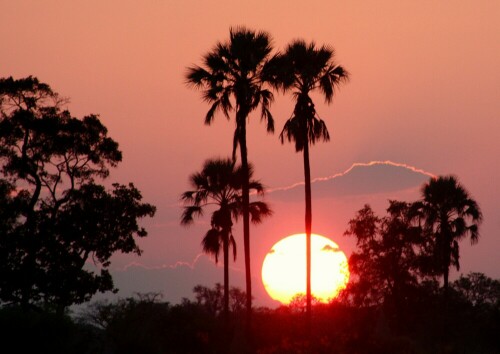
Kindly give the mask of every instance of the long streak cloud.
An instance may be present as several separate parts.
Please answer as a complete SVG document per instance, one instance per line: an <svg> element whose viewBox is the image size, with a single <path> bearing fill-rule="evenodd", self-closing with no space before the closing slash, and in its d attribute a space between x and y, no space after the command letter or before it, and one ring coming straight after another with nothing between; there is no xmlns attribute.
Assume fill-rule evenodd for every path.
<svg viewBox="0 0 500 354"><path fill-rule="evenodd" d="M381 165L399 167L404 168L413 172L421 174L428 176L432 178L436 178L436 176L432 173L416 167L403 163L399 163L388 160L382 161L378 160L376 161L364 162L360 162L354 163L345 171L328 176L324 177L318 177L313 179L311 183L326 181L342 177L350 173L354 168L359 167L368 167L370 166ZM286 191L294 188L300 186L304 185L304 182L298 182L291 185L282 187L271 188L267 189L267 193L270 193L278 191Z"/></svg>

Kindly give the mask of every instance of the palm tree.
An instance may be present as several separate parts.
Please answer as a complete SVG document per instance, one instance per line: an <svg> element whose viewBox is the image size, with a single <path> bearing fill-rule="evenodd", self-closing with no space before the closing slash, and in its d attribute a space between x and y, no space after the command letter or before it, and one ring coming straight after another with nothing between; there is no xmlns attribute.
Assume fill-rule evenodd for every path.
<svg viewBox="0 0 500 354"><path fill-rule="evenodd" d="M348 81L348 73L344 68L334 62L334 49L324 46L317 48L315 43L306 44L303 40L297 40L288 45L284 53L276 55L265 68L265 79L275 87L284 91L292 90L295 101L295 107L292 115L286 122L279 138L283 144L285 140L295 143L296 152L303 152L305 188L305 199L306 205L305 216L307 273L306 282L307 314L310 319L311 313L311 234L312 222L311 199L311 184L309 154L309 145L313 145L318 141L329 141L329 134L325 122L319 118L310 95L311 92L319 90L322 94L327 104L331 103L336 89L342 83Z"/></svg>
<svg viewBox="0 0 500 354"><path fill-rule="evenodd" d="M204 56L204 67L196 66L188 68L187 76L187 83L203 91L203 98L212 105L205 116L205 124L211 124L217 111L221 111L228 120L231 112L235 111L236 128L233 139L233 161L236 161L236 151L238 147L240 151L242 172L244 176L248 175L249 168L247 156L246 125L249 114L260 106L261 110L261 118L267 122L267 132L274 132L273 118L269 110L273 97L272 93L263 87L264 83L261 76L262 69L272 50L270 36L265 32L255 32L242 27L230 28L230 40L224 43L219 42L211 51ZM250 323L252 307L252 294L250 260L250 239L249 178L243 178L242 185L242 199L244 246L246 278L247 310L247 323Z"/></svg>
<svg viewBox="0 0 500 354"><path fill-rule="evenodd" d="M205 253L215 256L216 264L222 248L224 263L224 315L227 320L229 309L229 247L233 249L233 258L236 259L236 244L232 233L233 219L236 220L242 212L242 187L245 175L241 166L236 166L231 159L209 159L205 163L201 172L195 173L189 177L192 189L182 194L181 198L186 204L182 215L181 224L188 225L193 222L195 216L202 216L205 208L211 204L219 208L212 212L211 227L207 232L202 241L202 246ZM249 206L252 222L257 223L261 222L262 218L271 215L271 211L266 203L259 201L254 201ZM264 188L260 182L252 179L253 169L250 164L248 177L250 189L254 190L259 194L263 194Z"/></svg>
<svg viewBox="0 0 500 354"><path fill-rule="evenodd" d="M431 178L428 183L424 184L422 188L422 210L425 217L425 225L427 229L434 237L434 248L433 252L438 264L438 272L443 276L445 293L446 294L448 290L449 278L449 270L450 266L455 266L458 271L460 267L459 260L459 246L458 242L466 236L470 237L471 244L477 243L479 236L479 226L482 221L482 214L479 206L469 193L458 181L456 177L452 176L441 176L437 178Z"/></svg>

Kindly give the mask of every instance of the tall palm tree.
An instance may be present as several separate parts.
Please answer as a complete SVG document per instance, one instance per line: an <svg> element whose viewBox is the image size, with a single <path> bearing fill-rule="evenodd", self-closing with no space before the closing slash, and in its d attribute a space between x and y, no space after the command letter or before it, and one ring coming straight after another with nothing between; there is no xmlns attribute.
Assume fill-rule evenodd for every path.
<svg viewBox="0 0 500 354"><path fill-rule="evenodd" d="M305 190L305 199L306 263L306 286L307 312L309 319L311 315L311 234L312 222L310 165L309 156L309 145L313 145L318 141L329 141L329 134L325 122L319 118L310 95L314 90L322 93L326 103L331 104L335 92L339 85L348 80L348 72L341 66L336 64L334 60L334 49L324 46L317 48L314 42L307 44L301 40L297 40L289 44L284 53L275 55L265 69L265 79L275 87L285 91L292 90L295 103L293 114L286 122L279 138L283 144L285 140L295 143L295 148L297 152L303 151Z"/></svg>
<svg viewBox="0 0 500 354"><path fill-rule="evenodd" d="M203 98L212 105L205 116L205 124L211 125L217 111L222 112L226 118L230 120L230 112L235 112L236 127L233 139L233 160L236 160L236 151L239 146L243 175L248 176L248 166L246 134L246 125L249 114L260 106L261 110L261 119L267 121L267 132L274 132L273 118L269 110L273 97L272 93L263 87L264 83L261 76L262 69L268 58L272 49L270 36L265 32L257 32L241 27L231 28L229 41L222 43L217 43L213 49L203 57L205 67L195 66L188 68L187 76L187 83L203 91ZM250 241L249 178L244 178L242 184L243 227L246 279L247 309L247 323L250 323L252 307L252 294L250 260Z"/></svg>
<svg viewBox="0 0 500 354"><path fill-rule="evenodd" d="M201 171L190 176L190 182L192 189L182 194L181 198L185 204L180 224L188 225L193 222L195 216L202 216L205 208L213 204L217 209L212 213L211 222L211 227L205 235L202 241L203 251L214 256L217 264L221 248L223 253L224 263L224 315L227 320L229 309L229 248L232 247L234 260L236 257L236 244L232 233L233 219L236 220L242 212L242 187L245 175L241 166L236 166L231 159L209 159L205 163ZM271 215L271 211L266 203L259 201L253 201L249 206L252 222L257 223L261 222L262 218ZM260 182L252 179L254 169L249 164L248 169L249 188L262 195L265 189Z"/></svg>
<svg viewBox="0 0 500 354"><path fill-rule="evenodd" d="M459 259L459 241L468 235L472 244L477 243L479 238L479 226L482 221L482 214L478 203L471 197L469 193L458 181L456 177L452 176L441 176L437 178L431 178L428 183L424 184L422 188L422 210L425 217L425 225L427 229L434 237L434 248L433 252L438 264L438 272L443 276L445 293L446 294L448 290L449 278L449 270L450 266L455 266L458 271L460 266Z"/></svg>

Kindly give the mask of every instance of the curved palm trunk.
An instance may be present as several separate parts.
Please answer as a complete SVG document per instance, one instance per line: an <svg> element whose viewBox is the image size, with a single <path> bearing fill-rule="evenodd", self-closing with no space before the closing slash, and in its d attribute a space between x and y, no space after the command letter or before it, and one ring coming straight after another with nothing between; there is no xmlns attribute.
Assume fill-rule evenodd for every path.
<svg viewBox="0 0 500 354"><path fill-rule="evenodd" d="M305 214L306 247L306 313L308 330L310 330L311 322L311 306L312 301L311 284L311 241L312 219L311 187L310 167L309 156L309 145L306 137L303 151L304 165L305 193L305 204L306 202Z"/></svg>

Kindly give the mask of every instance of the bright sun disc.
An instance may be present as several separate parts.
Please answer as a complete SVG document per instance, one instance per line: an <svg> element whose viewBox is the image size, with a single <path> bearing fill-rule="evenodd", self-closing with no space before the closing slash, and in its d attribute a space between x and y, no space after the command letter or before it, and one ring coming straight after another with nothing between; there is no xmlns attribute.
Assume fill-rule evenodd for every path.
<svg viewBox="0 0 500 354"><path fill-rule="evenodd" d="M296 234L284 238L275 244L265 257L262 268L262 279L266 290L272 298L284 304L288 304L296 294L306 294L306 241L305 234ZM349 274L347 258L335 242L323 236L311 234L311 289L313 296L322 302L327 302L331 299L336 297L341 290L345 288L349 278Z"/></svg>

